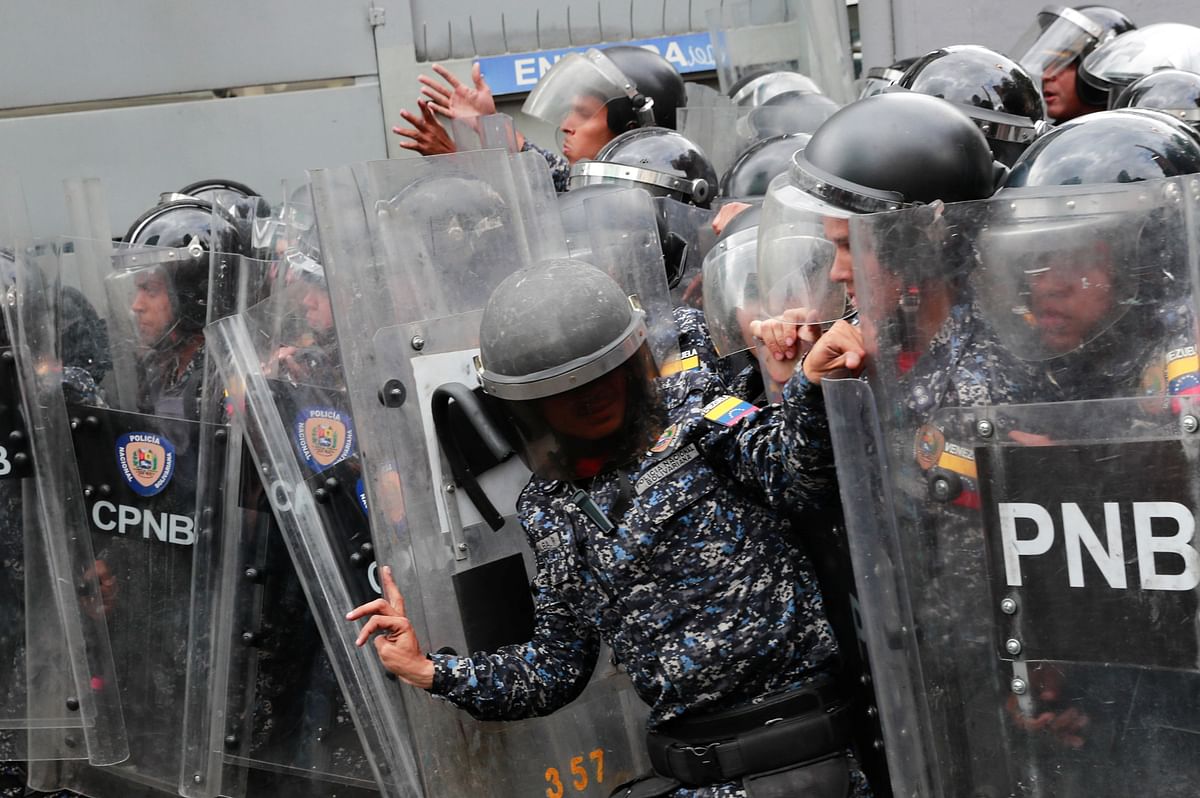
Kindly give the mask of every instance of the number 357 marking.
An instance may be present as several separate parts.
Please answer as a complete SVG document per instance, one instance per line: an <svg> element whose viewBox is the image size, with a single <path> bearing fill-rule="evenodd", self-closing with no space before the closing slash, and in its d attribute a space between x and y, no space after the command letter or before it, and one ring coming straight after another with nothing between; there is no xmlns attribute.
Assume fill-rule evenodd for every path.
<svg viewBox="0 0 1200 798"><path fill-rule="evenodd" d="M576 791L581 792L588 788L589 782L588 770L584 767L584 756L576 756L571 759L569 763L570 784ZM564 798L565 787L557 767L548 767L545 772L545 780L550 785L545 791L546 798ZM595 783L600 784L604 782L604 753L603 749L598 748L588 753L587 758L593 765Z"/></svg>

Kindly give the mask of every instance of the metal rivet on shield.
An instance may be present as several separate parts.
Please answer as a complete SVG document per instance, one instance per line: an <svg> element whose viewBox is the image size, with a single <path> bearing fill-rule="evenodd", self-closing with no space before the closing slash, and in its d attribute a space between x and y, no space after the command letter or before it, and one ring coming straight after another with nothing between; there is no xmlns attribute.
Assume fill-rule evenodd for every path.
<svg viewBox="0 0 1200 798"><path fill-rule="evenodd" d="M1068 200L1066 203L1066 208L1070 210L1075 208L1077 203L1073 200Z"/></svg>
<svg viewBox="0 0 1200 798"><path fill-rule="evenodd" d="M878 715L878 711L876 707L872 705L867 708L866 713L868 717L874 718Z"/></svg>
<svg viewBox="0 0 1200 798"><path fill-rule="evenodd" d="M77 712L80 708L80 703L78 699L74 697L67 697L65 704L68 710L72 712Z"/></svg>
<svg viewBox="0 0 1200 798"><path fill-rule="evenodd" d="M89 415L84 418L84 424L90 428L98 428L100 424L99 418L93 415Z"/></svg>
<svg viewBox="0 0 1200 798"><path fill-rule="evenodd" d="M1000 604L1000 608L1003 613L1007 615L1015 615L1017 611L1018 607L1016 600L1010 597L1002 600Z"/></svg>
<svg viewBox="0 0 1200 798"><path fill-rule="evenodd" d="M64 737L64 743L66 747L74 749L79 745L78 739L72 736Z"/></svg>
<svg viewBox="0 0 1200 798"><path fill-rule="evenodd" d="M24 433L20 430L14 430L9 433L9 438L10 442L17 443L23 442L25 438Z"/></svg>
<svg viewBox="0 0 1200 798"><path fill-rule="evenodd" d="M193 783L198 784L198 785L203 783L203 779L201 774L197 773L192 776Z"/></svg>
<svg viewBox="0 0 1200 798"><path fill-rule="evenodd" d="M379 400L384 406L393 408L400 407L404 402L406 398L406 390L400 380L393 379L386 382L379 392Z"/></svg>
<svg viewBox="0 0 1200 798"><path fill-rule="evenodd" d="M227 436L227 431L224 429L219 429L214 432L214 437L217 442L222 443L226 442Z"/></svg>
<svg viewBox="0 0 1200 798"><path fill-rule="evenodd" d="M994 432L994 426L991 420L987 419L982 419L977 422L976 429L979 436L986 438L991 437Z"/></svg>
<svg viewBox="0 0 1200 798"><path fill-rule="evenodd" d="M319 503L324 504L330 502L330 496L328 491L324 488L318 488L313 491L313 498Z"/></svg>
<svg viewBox="0 0 1200 798"><path fill-rule="evenodd" d="M335 477L330 477L325 480L324 485L326 489L330 491L334 491L338 489L340 485L339 480Z"/></svg>
<svg viewBox="0 0 1200 798"><path fill-rule="evenodd" d="M1010 688L1013 693L1017 695L1024 695L1027 690L1027 684L1022 678L1013 678L1010 684Z"/></svg>
<svg viewBox="0 0 1200 798"><path fill-rule="evenodd" d="M420 335L414 335L410 342L412 348L416 351L421 351L425 345L425 339Z"/></svg>
<svg viewBox="0 0 1200 798"><path fill-rule="evenodd" d="M28 455L23 452L17 452L11 457L15 466L22 467L28 463Z"/></svg>
<svg viewBox="0 0 1200 798"><path fill-rule="evenodd" d="M241 634L241 642L247 646L252 646L256 644L258 638L255 633L247 631Z"/></svg>
<svg viewBox="0 0 1200 798"><path fill-rule="evenodd" d="M464 552L468 551L468 545L465 543L459 543L458 546L458 550Z"/></svg>
<svg viewBox="0 0 1200 798"><path fill-rule="evenodd" d="M1183 430L1187 433L1195 433L1200 427L1200 420L1195 415L1187 414L1182 417L1181 421Z"/></svg>
<svg viewBox="0 0 1200 798"><path fill-rule="evenodd" d="M940 474L933 477L930 482L930 494L933 499L940 502L948 502L956 498L961 492L961 483L956 479L953 480L947 475Z"/></svg>
<svg viewBox="0 0 1200 798"><path fill-rule="evenodd" d="M231 733L224 738L224 743L227 749L233 750L237 748L239 744L239 740L237 736Z"/></svg>
<svg viewBox="0 0 1200 798"><path fill-rule="evenodd" d="M1007 653L1013 656L1016 656L1020 654L1022 650L1022 645L1020 641L1014 638L1010 638L1005 643L1005 649Z"/></svg>
<svg viewBox="0 0 1200 798"><path fill-rule="evenodd" d="M249 581L255 583L260 582L262 577L262 572L258 569L254 567L247 567L244 571L244 577Z"/></svg>
<svg viewBox="0 0 1200 798"><path fill-rule="evenodd" d="M884 746L884 743L882 739L876 738L872 744L874 749L878 751L883 750Z"/></svg>
<svg viewBox="0 0 1200 798"><path fill-rule="evenodd" d="M365 542L360 546L360 550L363 554L368 555L373 555L373 544L369 542Z"/></svg>
<svg viewBox="0 0 1200 798"><path fill-rule="evenodd" d="M80 419L76 417L72 417L70 420L70 426L73 431L77 431L80 426Z"/></svg>
<svg viewBox="0 0 1200 798"><path fill-rule="evenodd" d="M91 498L95 491L94 487L90 485L83 485L83 494L85 498Z"/></svg>
<svg viewBox="0 0 1200 798"><path fill-rule="evenodd" d="M107 484L101 484L98 489L99 495L106 497L111 496L112 490L111 486Z"/></svg>
<svg viewBox="0 0 1200 798"><path fill-rule="evenodd" d="M359 552L355 552L349 555L349 561L352 566L359 567L365 563L365 557Z"/></svg>
<svg viewBox="0 0 1200 798"><path fill-rule="evenodd" d="M11 361L15 358L11 350L6 350L2 352L4 353L0 353L0 357L1 355L5 361Z"/></svg>
<svg viewBox="0 0 1200 798"><path fill-rule="evenodd" d="M860 682L864 685L868 685L871 683L871 679L870 675L866 674L862 674L860 677Z"/></svg>

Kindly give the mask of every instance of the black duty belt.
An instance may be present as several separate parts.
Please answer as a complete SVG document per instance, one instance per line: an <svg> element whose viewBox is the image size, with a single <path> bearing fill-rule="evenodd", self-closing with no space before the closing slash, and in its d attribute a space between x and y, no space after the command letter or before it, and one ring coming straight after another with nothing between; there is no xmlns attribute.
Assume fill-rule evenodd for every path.
<svg viewBox="0 0 1200 798"><path fill-rule="evenodd" d="M647 733L647 748L655 772L676 779L689 788L733 781L751 774L766 772L817 759L846 748L850 744L852 711L832 684L803 688L734 710L679 719Z"/></svg>

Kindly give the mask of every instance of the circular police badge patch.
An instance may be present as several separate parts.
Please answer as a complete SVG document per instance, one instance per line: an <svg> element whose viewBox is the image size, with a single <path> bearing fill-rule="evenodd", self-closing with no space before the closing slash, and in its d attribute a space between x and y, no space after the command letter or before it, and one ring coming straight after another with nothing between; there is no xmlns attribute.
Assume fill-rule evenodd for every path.
<svg viewBox="0 0 1200 798"><path fill-rule="evenodd" d="M661 434L650 450L653 453L660 453L670 448L678 436L679 432L679 424L675 423L667 427Z"/></svg>
<svg viewBox="0 0 1200 798"><path fill-rule="evenodd" d="M166 437L147 432L132 432L121 435L117 440L116 450L120 472L131 489L140 496L147 497L156 495L165 489L173 476L176 455L174 446Z"/></svg>
<svg viewBox="0 0 1200 798"><path fill-rule="evenodd" d="M938 461L944 449L945 441L943 433L934 425L928 424L918 429L914 444L914 452L916 460L923 470L927 470L933 467Z"/></svg>
<svg viewBox="0 0 1200 798"><path fill-rule="evenodd" d="M354 443L354 430L350 418L341 411L331 408L314 407L301 410L297 415L293 426L295 439L304 462L314 471L320 472L345 459L353 453Z"/></svg>

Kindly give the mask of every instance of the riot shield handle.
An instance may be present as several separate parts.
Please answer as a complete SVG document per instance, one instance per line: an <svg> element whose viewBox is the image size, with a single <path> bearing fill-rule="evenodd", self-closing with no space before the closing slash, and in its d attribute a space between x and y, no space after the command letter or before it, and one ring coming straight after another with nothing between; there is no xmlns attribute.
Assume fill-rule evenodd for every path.
<svg viewBox="0 0 1200 798"><path fill-rule="evenodd" d="M476 509L494 531L499 531L504 525L504 520L478 482L476 475L506 460L513 454L513 448L486 410L476 393L462 383L453 382L440 385L433 393L430 400L432 417L440 448L445 453L454 481L464 489ZM459 418L452 417L452 405L457 409ZM463 435L463 427L474 434Z"/></svg>

